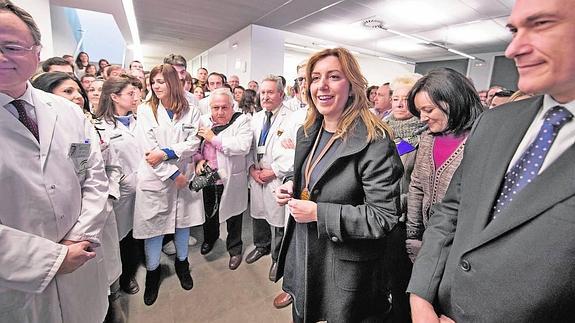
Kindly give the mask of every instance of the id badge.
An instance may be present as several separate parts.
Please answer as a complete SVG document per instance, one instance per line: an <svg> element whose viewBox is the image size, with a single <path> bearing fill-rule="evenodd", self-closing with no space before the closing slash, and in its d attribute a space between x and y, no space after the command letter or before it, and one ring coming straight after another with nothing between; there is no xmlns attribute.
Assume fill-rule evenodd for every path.
<svg viewBox="0 0 575 323"><path fill-rule="evenodd" d="M266 153L266 146L257 146L257 154L262 154L262 155Z"/></svg>
<svg viewBox="0 0 575 323"><path fill-rule="evenodd" d="M195 128L195 126L191 124L182 124L182 131L193 131Z"/></svg>
<svg viewBox="0 0 575 323"><path fill-rule="evenodd" d="M90 143L72 143L68 152L68 156L72 161L74 165L75 170L77 174L83 174L87 169L88 159L90 155L91 147Z"/></svg>

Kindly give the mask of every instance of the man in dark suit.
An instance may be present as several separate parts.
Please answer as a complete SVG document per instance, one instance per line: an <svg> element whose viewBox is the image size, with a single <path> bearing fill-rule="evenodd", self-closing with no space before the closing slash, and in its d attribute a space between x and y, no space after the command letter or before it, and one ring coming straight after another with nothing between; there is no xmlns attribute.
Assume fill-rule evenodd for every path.
<svg viewBox="0 0 575 323"><path fill-rule="evenodd" d="M549 322L573 320L575 314L575 174L575 88L575 0L516 0L508 25L514 37L506 51L506 56L515 60L520 77L519 88L525 93L541 93L545 95L508 104L504 108L487 111L478 120L469 137L461 165L455 174L443 202L436 207L423 239L423 245L415 265L408 289L414 322L458 321L513 322Z"/></svg>

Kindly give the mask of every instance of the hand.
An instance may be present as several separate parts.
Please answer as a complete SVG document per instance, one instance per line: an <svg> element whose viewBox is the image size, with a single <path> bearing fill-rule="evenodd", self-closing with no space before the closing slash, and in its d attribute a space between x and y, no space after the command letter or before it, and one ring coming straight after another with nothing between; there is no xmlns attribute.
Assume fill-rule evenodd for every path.
<svg viewBox="0 0 575 323"><path fill-rule="evenodd" d="M260 180L260 176L261 170L254 168L256 167L252 165L249 170L250 176L258 183L262 185L266 184Z"/></svg>
<svg viewBox="0 0 575 323"><path fill-rule="evenodd" d="M420 249L421 249L422 242L421 240L411 239L407 239L406 242L406 250L409 257L413 263L414 263L418 254Z"/></svg>
<svg viewBox="0 0 575 323"><path fill-rule="evenodd" d="M204 170L204 166L207 161L205 160L201 160L197 162L195 171L197 175L200 175Z"/></svg>
<svg viewBox="0 0 575 323"><path fill-rule="evenodd" d="M287 138L281 141L281 146L286 149L295 149L295 145L291 139L289 138Z"/></svg>
<svg viewBox="0 0 575 323"><path fill-rule="evenodd" d="M448 317L444 315L441 315L439 318L440 323L455 323L455 321Z"/></svg>
<svg viewBox="0 0 575 323"><path fill-rule="evenodd" d="M287 203L288 205L292 216L296 222L301 223L317 222L317 205L314 201L309 201L296 199L292 199Z"/></svg>
<svg viewBox="0 0 575 323"><path fill-rule="evenodd" d="M155 167L160 164L163 160L165 154L166 153L161 150L153 150L155 151L150 151L145 153L145 158L148 163L151 167Z"/></svg>
<svg viewBox="0 0 575 323"><path fill-rule="evenodd" d="M259 177L262 182L262 183L266 183L270 182L276 178L276 176L272 169L262 169L260 172Z"/></svg>
<svg viewBox="0 0 575 323"><path fill-rule="evenodd" d="M211 129L211 128L204 127L200 127L198 131L197 135L205 139L206 141L211 142L215 135Z"/></svg>
<svg viewBox="0 0 575 323"><path fill-rule="evenodd" d="M283 206L287 204L292 198L293 194L293 181L289 181L285 183L276 188L275 193L275 198L278 205Z"/></svg>
<svg viewBox="0 0 575 323"><path fill-rule="evenodd" d="M180 173L182 174L178 175L174 181L177 189L181 189L187 186L188 185L188 181L185 175L186 174Z"/></svg>
<svg viewBox="0 0 575 323"><path fill-rule="evenodd" d="M78 242L66 240L62 240L60 244L66 245L68 250L63 262L57 272L57 274L65 274L73 272L83 265L83 264L97 255L92 249L92 244L88 241L82 241Z"/></svg>
<svg viewBox="0 0 575 323"><path fill-rule="evenodd" d="M433 307L431 303L415 294L410 294L410 301L412 316L412 323L437 323L441 322Z"/></svg>

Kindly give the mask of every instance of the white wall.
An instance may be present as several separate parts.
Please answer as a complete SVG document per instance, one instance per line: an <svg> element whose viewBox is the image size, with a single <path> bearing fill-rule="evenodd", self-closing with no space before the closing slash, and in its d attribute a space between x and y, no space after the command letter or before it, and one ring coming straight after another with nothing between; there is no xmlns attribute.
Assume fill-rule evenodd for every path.
<svg viewBox="0 0 575 323"><path fill-rule="evenodd" d="M14 3L28 12L34 19L40 30L42 38L42 42L41 61L54 56L54 51L50 10L50 0L15 0Z"/></svg>
<svg viewBox="0 0 575 323"><path fill-rule="evenodd" d="M284 72L284 35L283 31L255 25L252 25L251 60L250 78L259 82L269 74L280 75Z"/></svg>
<svg viewBox="0 0 575 323"><path fill-rule="evenodd" d="M482 62L471 60L469 61L468 68L467 76L472 79L475 86L478 91L488 89L490 84L495 56L499 56L504 55L504 52L496 52L492 53L472 54L479 58L484 60L486 62Z"/></svg>
<svg viewBox="0 0 575 323"><path fill-rule="evenodd" d="M51 10L50 14L52 23L52 28L54 49L53 56L61 56L65 54L74 55L77 44L74 36L74 32L68 21L68 18L65 11L66 10L64 7L56 6L51 6Z"/></svg>
<svg viewBox="0 0 575 323"><path fill-rule="evenodd" d="M381 85L387 82L391 82L395 78L407 73L413 73L415 69L415 65L410 65L385 61L374 57L356 56L362 72L367 80L369 85Z"/></svg>
<svg viewBox="0 0 575 323"><path fill-rule="evenodd" d="M85 10L77 9L77 13L80 21L82 30L84 30L84 40L83 45L84 51L88 53L90 57L90 61L95 62L102 58L106 58L111 64L123 64L124 58L124 52L126 45L123 37L112 15L108 14Z"/></svg>
<svg viewBox="0 0 575 323"><path fill-rule="evenodd" d="M250 68L252 63L250 54L252 49L251 41L252 37L252 30L251 26L248 26L227 39L226 58L226 70L222 71L229 77L232 75L237 75L240 80L240 85L247 87L247 85L250 80ZM235 43L236 47L233 47Z"/></svg>

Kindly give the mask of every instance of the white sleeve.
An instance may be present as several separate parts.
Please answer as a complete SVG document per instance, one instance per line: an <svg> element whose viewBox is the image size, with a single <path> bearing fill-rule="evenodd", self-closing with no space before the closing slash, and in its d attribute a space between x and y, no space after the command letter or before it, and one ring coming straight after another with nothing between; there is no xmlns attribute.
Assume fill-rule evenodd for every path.
<svg viewBox="0 0 575 323"><path fill-rule="evenodd" d="M105 211L105 207L108 197L108 181L101 153L99 138L91 122L84 118L86 138L90 138L91 148L85 179L81 188L82 195L81 212L75 224L65 236L63 240L82 241L86 240L98 244L100 243L100 232L104 226L108 215Z"/></svg>
<svg viewBox="0 0 575 323"><path fill-rule="evenodd" d="M41 293L52 280L63 262L67 253L67 247L42 237L5 226L0 224L0 245L2 249L0 253L0 288L5 288L34 293Z"/></svg>
<svg viewBox="0 0 575 323"><path fill-rule="evenodd" d="M250 126L250 119L244 116L241 116L235 121L239 124L233 126L238 128L238 131L232 136L221 137L222 151L224 155L229 156L233 156L237 155L242 156L247 155L250 151L252 143L253 137L253 133Z"/></svg>

